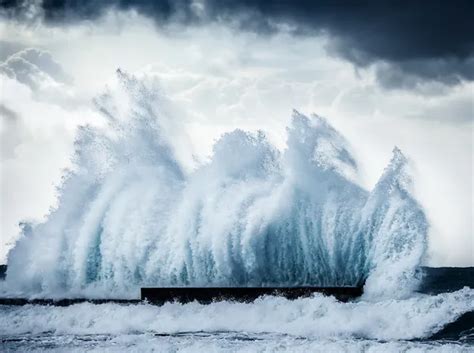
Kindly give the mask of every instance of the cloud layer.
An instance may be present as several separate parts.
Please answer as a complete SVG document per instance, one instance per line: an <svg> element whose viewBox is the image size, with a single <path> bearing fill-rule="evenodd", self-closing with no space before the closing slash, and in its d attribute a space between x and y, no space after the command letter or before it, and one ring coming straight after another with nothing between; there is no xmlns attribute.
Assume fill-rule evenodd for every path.
<svg viewBox="0 0 474 353"><path fill-rule="evenodd" d="M324 33L332 38L328 46L330 52L351 62L358 67L383 64L377 71L379 83L387 88L418 88L426 82L439 82L446 85L453 85L474 80L474 22L471 17L474 12L474 2L468 0L444 1L428 1L418 0L403 2L389 0L337 1L285 0L281 1L251 0L232 1L228 0L163 0L159 1L145 0L70 1L66 0L18 0L1 2L4 15L29 22L39 17L48 23L62 26L84 20L95 21L109 11L133 11L150 18L160 27L175 24L188 26L219 23L264 35L268 35L284 29L295 35L309 36Z"/></svg>

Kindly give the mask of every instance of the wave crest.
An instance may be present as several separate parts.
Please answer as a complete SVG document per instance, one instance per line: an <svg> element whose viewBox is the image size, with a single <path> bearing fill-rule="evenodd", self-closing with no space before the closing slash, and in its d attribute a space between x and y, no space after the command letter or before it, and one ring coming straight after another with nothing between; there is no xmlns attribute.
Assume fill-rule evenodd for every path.
<svg viewBox="0 0 474 353"><path fill-rule="evenodd" d="M316 116L307 117L295 111L288 130L287 148L281 152L272 146L263 132L252 133L238 130L223 135L215 144L210 162L189 171L185 166L182 147L173 141L180 132L179 122L171 117L154 81L135 77L118 71L118 86L97 99L97 107L107 118L107 128L82 127L77 140L73 170L66 175L60 190L59 203L43 223L28 226L8 258L7 286L28 293L97 293L102 296L134 296L137 287L147 285L355 285L366 282L366 292L377 297L385 295L404 295L413 288L416 270L425 251L427 224L423 211L409 192L410 177L406 169L407 162L400 150L394 149L392 160L374 189L370 193L353 182L358 167L345 140L324 118Z"/></svg>

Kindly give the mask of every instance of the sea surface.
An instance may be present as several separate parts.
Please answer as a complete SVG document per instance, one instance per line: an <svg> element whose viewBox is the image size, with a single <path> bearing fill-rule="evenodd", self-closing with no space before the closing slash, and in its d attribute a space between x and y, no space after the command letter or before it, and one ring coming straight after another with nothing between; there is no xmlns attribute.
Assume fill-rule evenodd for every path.
<svg viewBox="0 0 474 353"><path fill-rule="evenodd" d="M306 352L474 352L474 268L424 268L424 279L418 291L403 299L378 299L362 297L352 302L342 303L331 297L317 295L292 301L272 296L261 298L252 303L220 302L204 305L195 302L187 304L169 303L160 307L147 304L125 304L107 303L99 305L84 303L64 307L33 305L16 306L0 305L0 352Z"/></svg>

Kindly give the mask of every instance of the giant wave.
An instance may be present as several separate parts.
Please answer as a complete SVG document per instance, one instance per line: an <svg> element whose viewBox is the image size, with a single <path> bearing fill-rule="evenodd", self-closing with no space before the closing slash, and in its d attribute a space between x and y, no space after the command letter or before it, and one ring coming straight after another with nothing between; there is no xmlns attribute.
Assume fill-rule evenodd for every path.
<svg viewBox="0 0 474 353"><path fill-rule="evenodd" d="M44 222L37 224L24 224L22 235L8 257L7 287L11 290L28 294L64 294L91 293L105 297L114 296L135 297L138 286L185 285L201 286L330 285L365 285L365 294L377 296L405 296L416 284L416 273L425 251L428 225L423 211L410 193L411 178L407 170L407 160L399 149L394 148L392 159L372 191L365 190L356 184L357 165L344 138L324 119L315 115L310 117L294 112L287 134L287 146L282 152L271 145L263 132L252 133L238 130L224 134L214 145L211 160L191 170L187 169L173 136L179 128L179 121L166 113L160 93L152 79L142 79L117 71L119 87L109 90L95 101L108 122L106 127L83 127L77 139L74 166L65 176L59 191L58 206L51 211Z"/></svg>

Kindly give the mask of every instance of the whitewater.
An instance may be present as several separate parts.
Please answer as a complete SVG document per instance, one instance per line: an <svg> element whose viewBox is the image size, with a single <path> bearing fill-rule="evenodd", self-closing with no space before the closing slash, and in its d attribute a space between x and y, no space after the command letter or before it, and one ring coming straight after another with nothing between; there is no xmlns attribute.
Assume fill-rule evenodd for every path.
<svg viewBox="0 0 474 353"><path fill-rule="evenodd" d="M253 303L216 302L209 305L169 303L161 307L144 304L132 305L83 303L64 308L31 305L0 308L0 333L5 350L18 351L307 351L471 351L471 342L433 342L425 340L464 314L474 310L474 290L470 288L435 295L416 292L422 278L421 264L425 256L429 224L421 206L413 196L409 161L398 148L394 147L392 157L374 188L367 191L357 183L358 167L347 140L323 118L316 115L307 116L295 111L287 130L286 148L279 149L272 145L263 132L232 131L221 136L215 143L210 160L188 167L192 154L182 142L183 128L179 118L168 112L167 102L154 78L133 76L117 70L117 84L94 101L106 120L106 125L82 127L78 133L72 167L66 171L58 191L58 202L43 222L22 222L22 233L8 256L7 277L0 285L1 295L34 298L86 297L91 298L137 298L141 286L364 286L364 297L346 304L318 294L292 301L272 296L261 298Z"/></svg>

